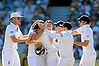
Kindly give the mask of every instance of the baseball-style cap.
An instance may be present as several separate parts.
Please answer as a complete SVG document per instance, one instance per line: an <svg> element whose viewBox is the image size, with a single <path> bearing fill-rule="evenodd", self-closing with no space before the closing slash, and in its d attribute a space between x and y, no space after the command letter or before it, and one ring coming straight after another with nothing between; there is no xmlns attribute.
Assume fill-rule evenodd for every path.
<svg viewBox="0 0 99 66"><path fill-rule="evenodd" d="M69 22L65 22L63 25L63 27L69 28L67 29L70 30L71 30L72 26L73 25Z"/></svg>
<svg viewBox="0 0 99 66"><path fill-rule="evenodd" d="M64 23L64 21L58 21L57 23L53 23L57 26L62 27Z"/></svg>
<svg viewBox="0 0 99 66"><path fill-rule="evenodd" d="M79 21L86 21L88 24L90 21L90 17L86 15L82 15L78 18L76 19Z"/></svg>
<svg viewBox="0 0 99 66"><path fill-rule="evenodd" d="M24 17L22 16L17 12L14 12L14 14L13 12L8 20L9 21L14 17Z"/></svg>
<svg viewBox="0 0 99 66"><path fill-rule="evenodd" d="M33 23L32 27L35 29L39 29L39 26L37 26L41 23L45 23L44 22L43 20L37 20Z"/></svg>
<svg viewBox="0 0 99 66"><path fill-rule="evenodd" d="M53 24L54 23L50 20L46 20L47 23L49 23Z"/></svg>

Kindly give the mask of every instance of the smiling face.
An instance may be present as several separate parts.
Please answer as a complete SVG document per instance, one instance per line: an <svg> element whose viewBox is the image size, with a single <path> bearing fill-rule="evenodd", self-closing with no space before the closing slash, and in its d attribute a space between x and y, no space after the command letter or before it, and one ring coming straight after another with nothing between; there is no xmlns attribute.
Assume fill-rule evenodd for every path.
<svg viewBox="0 0 99 66"><path fill-rule="evenodd" d="M55 31L56 29L56 33L61 33L59 32L63 31L63 27L57 26L56 25Z"/></svg>
<svg viewBox="0 0 99 66"><path fill-rule="evenodd" d="M80 27L84 25L86 25L86 21L80 21L78 22Z"/></svg>
<svg viewBox="0 0 99 66"><path fill-rule="evenodd" d="M53 25L51 23L47 23L47 29L52 30Z"/></svg>
<svg viewBox="0 0 99 66"><path fill-rule="evenodd" d="M14 17L10 20L16 25L20 25L21 20L20 17Z"/></svg>

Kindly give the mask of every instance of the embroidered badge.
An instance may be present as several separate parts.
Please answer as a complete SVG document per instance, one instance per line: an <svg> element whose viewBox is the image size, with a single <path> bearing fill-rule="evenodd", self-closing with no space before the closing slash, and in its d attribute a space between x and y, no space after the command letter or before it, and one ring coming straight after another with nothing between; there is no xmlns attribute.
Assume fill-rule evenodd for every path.
<svg viewBox="0 0 99 66"><path fill-rule="evenodd" d="M14 31L18 32L18 28Z"/></svg>
<svg viewBox="0 0 99 66"><path fill-rule="evenodd" d="M8 61L8 64L10 64L10 61Z"/></svg>
<svg viewBox="0 0 99 66"><path fill-rule="evenodd" d="M15 31L10 31L11 34L15 33L13 32Z"/></svg>

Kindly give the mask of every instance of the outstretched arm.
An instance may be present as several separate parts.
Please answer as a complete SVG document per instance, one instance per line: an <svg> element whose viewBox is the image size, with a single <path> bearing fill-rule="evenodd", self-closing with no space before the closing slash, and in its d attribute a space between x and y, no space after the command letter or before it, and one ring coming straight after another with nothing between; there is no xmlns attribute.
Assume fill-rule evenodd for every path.
<svg viewBox="0 0 99 66"><path fill-rule="evenodd" d="M79 33L76 31L72 31L71 33L74 37L74 35L78 35Z"/></svg>
<svg viewBox="0 0 99 66"><path fill-rule="evenodd" d="M84 42L78 42L74 41L74 44L79 46L83 46L87 47L87 46L89 42L89 40L85 40Z"/></svg>
<svg viewBox="0 0 99 66"><path fill-rule="evenodd" d="M45 29L45 31L50 37L61 40L63 36L62 34L57 34L53 33L47 29Z"/></svg>

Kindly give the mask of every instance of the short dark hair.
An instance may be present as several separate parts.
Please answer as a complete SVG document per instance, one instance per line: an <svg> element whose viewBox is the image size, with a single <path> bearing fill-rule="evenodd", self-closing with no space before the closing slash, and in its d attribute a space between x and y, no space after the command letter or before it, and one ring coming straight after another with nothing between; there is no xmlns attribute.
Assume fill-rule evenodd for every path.
<svg viewBox="0 0 99 66"><path fill-rule="evenodd" d="M69 22L65 22L63 25L63 27L69 28L67 29L70 30L71 30L72 26L73 25Z"/></svg>
<svg viewBox="0 0 99 66"><path fill-rule="evenodd" d="M76 20L81 21L86 21L87 23L85 24L89 24L90 22L90 17L87 15L82 15Z"/></svg>

